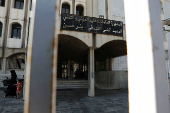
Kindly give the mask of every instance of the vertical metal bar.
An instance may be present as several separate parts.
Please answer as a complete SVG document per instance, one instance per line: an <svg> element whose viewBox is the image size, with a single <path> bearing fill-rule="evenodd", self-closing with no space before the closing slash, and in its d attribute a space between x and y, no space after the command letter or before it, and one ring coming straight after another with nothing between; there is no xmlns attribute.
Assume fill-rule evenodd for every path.
<svg viewBox="0 0 170 113"><path fill-rule="evenodd" d="M57 53L58 37L57 39L58 24L56 24L56 21L58 21L58 13L56 19L56 11L59 7L58 8L56 0L33 0L33 9L34 13L32 15L32 23L30 31L30 35L28 49L27 64L26 77L26 81L27 85L26 86L25 107L25 113L55 113L56 101L56 82L57 62Z"/></svg>
<svg viewBox="0 0 170 113"><path fill-rule="evenodd" d="M132 113L170 113L169 110L168 86L168 80L166 74L165 53L163 47L163 37L162 26L160 16L160 0L124 0L125 6L126 28L127 39L128 59L128 68L129 100L129 112Z"/></svg>

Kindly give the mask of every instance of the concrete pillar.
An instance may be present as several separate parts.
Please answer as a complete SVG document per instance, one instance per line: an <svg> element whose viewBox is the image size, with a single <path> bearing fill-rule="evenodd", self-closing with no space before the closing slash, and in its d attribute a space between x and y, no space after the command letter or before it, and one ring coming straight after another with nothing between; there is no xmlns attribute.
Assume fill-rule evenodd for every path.
<svg viewBox="0 0 170 113"><path fill-rule="evenodd" d="M76 14L75 4L75 0L72 0L72 10L71 14Z"/></svg>
<svg viewBox="0 0 170 113"><path fill-rule="evenodd" d="M86 6L88 6L88 8L86 10L86 16L95 17L99 18L98 17L98 10L95 9L98 9L98 0L86 0Z"/></svg>
<svg viewBox="0 0 170 113"><path fill-rule="evenodd" d="M88 96L90 97L94 97L95 95L94 79L94 48L90 48L89 52L88 53Z"/></svg>
<svg viewBox="0 0 170 113"><path fill-rule="evenodd" d="M2 73L5 74L6 72L6 66L7 62L6 64L6 58L3 58L3 62L2 69Z"/></svg>
<svg viewBox="0 0 170 113"><path fill-rule="evenodd" d="M110 71L110 60L108 59L106 59L106 71Z"/></svg>
<svg viewBox="0 0 170 113"><path fill-rule="evenodd" d="M71 74L70 73L71 69L70 66L71 62L72 61L68 60L68 79L71 79Z"/></svg>
<svg viewBox="0 0 170 113"><path fill-rule="evenodd" d="M112 17L112 13L113 1L111 0L107 0L108 10L107 11L108 15L107 13L108 18L106 18L112 20L113 18Z"/></svg>

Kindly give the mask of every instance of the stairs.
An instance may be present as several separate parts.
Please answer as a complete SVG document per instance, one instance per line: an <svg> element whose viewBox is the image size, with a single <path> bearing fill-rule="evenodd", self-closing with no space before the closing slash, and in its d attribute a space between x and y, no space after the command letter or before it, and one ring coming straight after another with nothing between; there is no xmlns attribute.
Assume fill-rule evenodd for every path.
<svg viewBox="0 0 170 113"><path fill-rule="evenodd" d="M88 80L57 80L57 89L73 89L80 88L78 89L84 88L88 88Z"/></svg>

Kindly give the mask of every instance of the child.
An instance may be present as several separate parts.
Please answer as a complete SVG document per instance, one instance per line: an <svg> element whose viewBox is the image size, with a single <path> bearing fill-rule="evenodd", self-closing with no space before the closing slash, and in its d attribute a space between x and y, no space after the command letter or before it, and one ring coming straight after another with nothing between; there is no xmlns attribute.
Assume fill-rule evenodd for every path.
<svg viewBox="0 0 170 113"><path fill-rule="evenodd" d="M19 96L20 93L21 95L21 88L22 84L21 81L18 81L18 83L14 85L18 86L17 87L17 92L16 90L17 94L17 99Z"/></svg>

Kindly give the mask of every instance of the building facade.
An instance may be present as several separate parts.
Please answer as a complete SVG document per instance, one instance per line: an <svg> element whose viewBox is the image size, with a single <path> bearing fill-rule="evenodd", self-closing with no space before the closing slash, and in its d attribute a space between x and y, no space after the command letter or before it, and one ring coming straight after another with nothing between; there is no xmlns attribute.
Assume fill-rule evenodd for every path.
<svg viewBox="0 0 170 113"><path fill-rule="evenodd" d="M95 87L103 89L128 89L127 53L126 42L126 37L124 8L124 4L123 0L60 0L60 8L61 20L60 24L61 28L60 32L58 33L59 37L58 52L58 72L57 76L58 80L85 80L88 78L89 83L88 87L95 85ZM27 48L29 41L29 32L32 25L32 12L33 14L32 5L32 0L0 0L0 80L10 76L10 70L12 69L16 70L18 77L22 77L25 73L26 59ZM93 32L89 31L79 31L71 26L64 26L69 29L62 29L65 23L62 20L62 15L64 14L69 15L69 18L74 15L74 17L78 18L87 18L91 17L109 20L114 20L117 22L122 22L122 35L120 36L111 34L101 33L94 32L94 28L90 27L93 29ZM160 0L161 12L160 16L163 22L164 38L164 45L166 57L167 67L167 76L169 75L170 41L170 27L168 23L170 16L169 9L170 11L170 0ZM3 85L1 83L0 87Z"/></svg>

